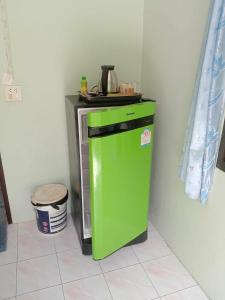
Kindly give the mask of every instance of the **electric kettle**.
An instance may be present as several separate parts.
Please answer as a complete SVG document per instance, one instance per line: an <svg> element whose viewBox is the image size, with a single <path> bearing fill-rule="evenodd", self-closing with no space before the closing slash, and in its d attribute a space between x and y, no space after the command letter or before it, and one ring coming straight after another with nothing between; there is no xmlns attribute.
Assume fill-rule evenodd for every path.
<svg viewBox="0 0 225 300"><path fill-rule="evenodd" d="M112 65L103 65L101 66L102 72L101 79L99 83L99 92L103 94L103 95L107 95L109 93L117 93L119 89L118 86L118 82L116 74L114 70L114 66Z"/></svg>

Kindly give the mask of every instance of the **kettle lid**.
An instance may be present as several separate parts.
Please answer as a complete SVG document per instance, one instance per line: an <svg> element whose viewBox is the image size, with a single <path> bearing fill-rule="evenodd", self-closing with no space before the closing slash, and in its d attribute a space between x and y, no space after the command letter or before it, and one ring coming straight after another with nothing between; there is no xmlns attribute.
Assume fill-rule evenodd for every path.
<svg viewBox="0 0 225 300"><path fill-rule="evenodd" d="M107 70L105 69L110 70L114 70L114 65L102 65L101 68L103 70Z"/></svg>

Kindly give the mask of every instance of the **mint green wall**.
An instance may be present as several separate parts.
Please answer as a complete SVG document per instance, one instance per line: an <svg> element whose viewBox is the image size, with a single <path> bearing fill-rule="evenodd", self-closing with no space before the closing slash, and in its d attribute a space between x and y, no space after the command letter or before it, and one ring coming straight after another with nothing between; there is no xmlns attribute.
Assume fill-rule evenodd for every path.
<svg viewBox="0 0 225 300"><path fill-rule="evenodd" d="M8 13L15 78L15 84L22 86L23 102L19 103L9 103L0 101L0 150L2 155L13 218L15 222L33 219L34 215L30 203L30 195L32 190L36 185L48 182L60 181L68 184L68 161L64 98L65 94L75 94L79 88L80 75L85 74L91 84L96 83L99 77L101 64L115 64L119 79L123 81L135 81L140 82L141 72L143 12L143 1L137 0L128 1L108 0L83 1L73 0L7 0ZM1 100L3 100L2 89L1 91Z"/></svg>
<svg viewBox="0 0 225 300"><path fill-rule="evenodd" d="M198 202L188 199L184 193L184 186L177 177L181 153L197 68L204 29L208 12L209 0L174 0L168 1L162 0L152 1L146 0L144 12L143 83L145 95L157 99L156 138L154 156L154 165L152 187L151 217L153 222L167 241L170 246L199 283L212 300L220 300L225 299L225 288L224 283L225 271L225 173L216 170L214 186L208 203L204 207Z"/></svg>

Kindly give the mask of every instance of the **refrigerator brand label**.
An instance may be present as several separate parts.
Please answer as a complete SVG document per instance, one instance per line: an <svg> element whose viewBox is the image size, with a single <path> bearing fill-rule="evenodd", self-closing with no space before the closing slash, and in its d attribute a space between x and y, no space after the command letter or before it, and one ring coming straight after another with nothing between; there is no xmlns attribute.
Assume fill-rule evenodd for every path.
<svg viewBox="0 0 225 300"><path fill-rule="evenodd" d="M141 135L141 146L147 145L150 144L151 140L151 131L149 129L145 129L143 133Z"/></svg>

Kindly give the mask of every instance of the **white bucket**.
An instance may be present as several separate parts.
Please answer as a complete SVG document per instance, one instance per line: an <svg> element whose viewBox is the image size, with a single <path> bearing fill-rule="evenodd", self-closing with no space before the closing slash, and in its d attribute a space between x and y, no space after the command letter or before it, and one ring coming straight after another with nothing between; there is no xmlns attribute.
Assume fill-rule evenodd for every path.
<svg viewBox="0 0 225 300"><path fill-rule="evenodd" d="M36 212L37 225L40 232L47 234L53 234L58 232L62 230L66 227L67 223L67 205L68 193L67 189L64 185L60 184L50 184L39 187L32 196L32 200L31 202L35 208Z"/></svg>

